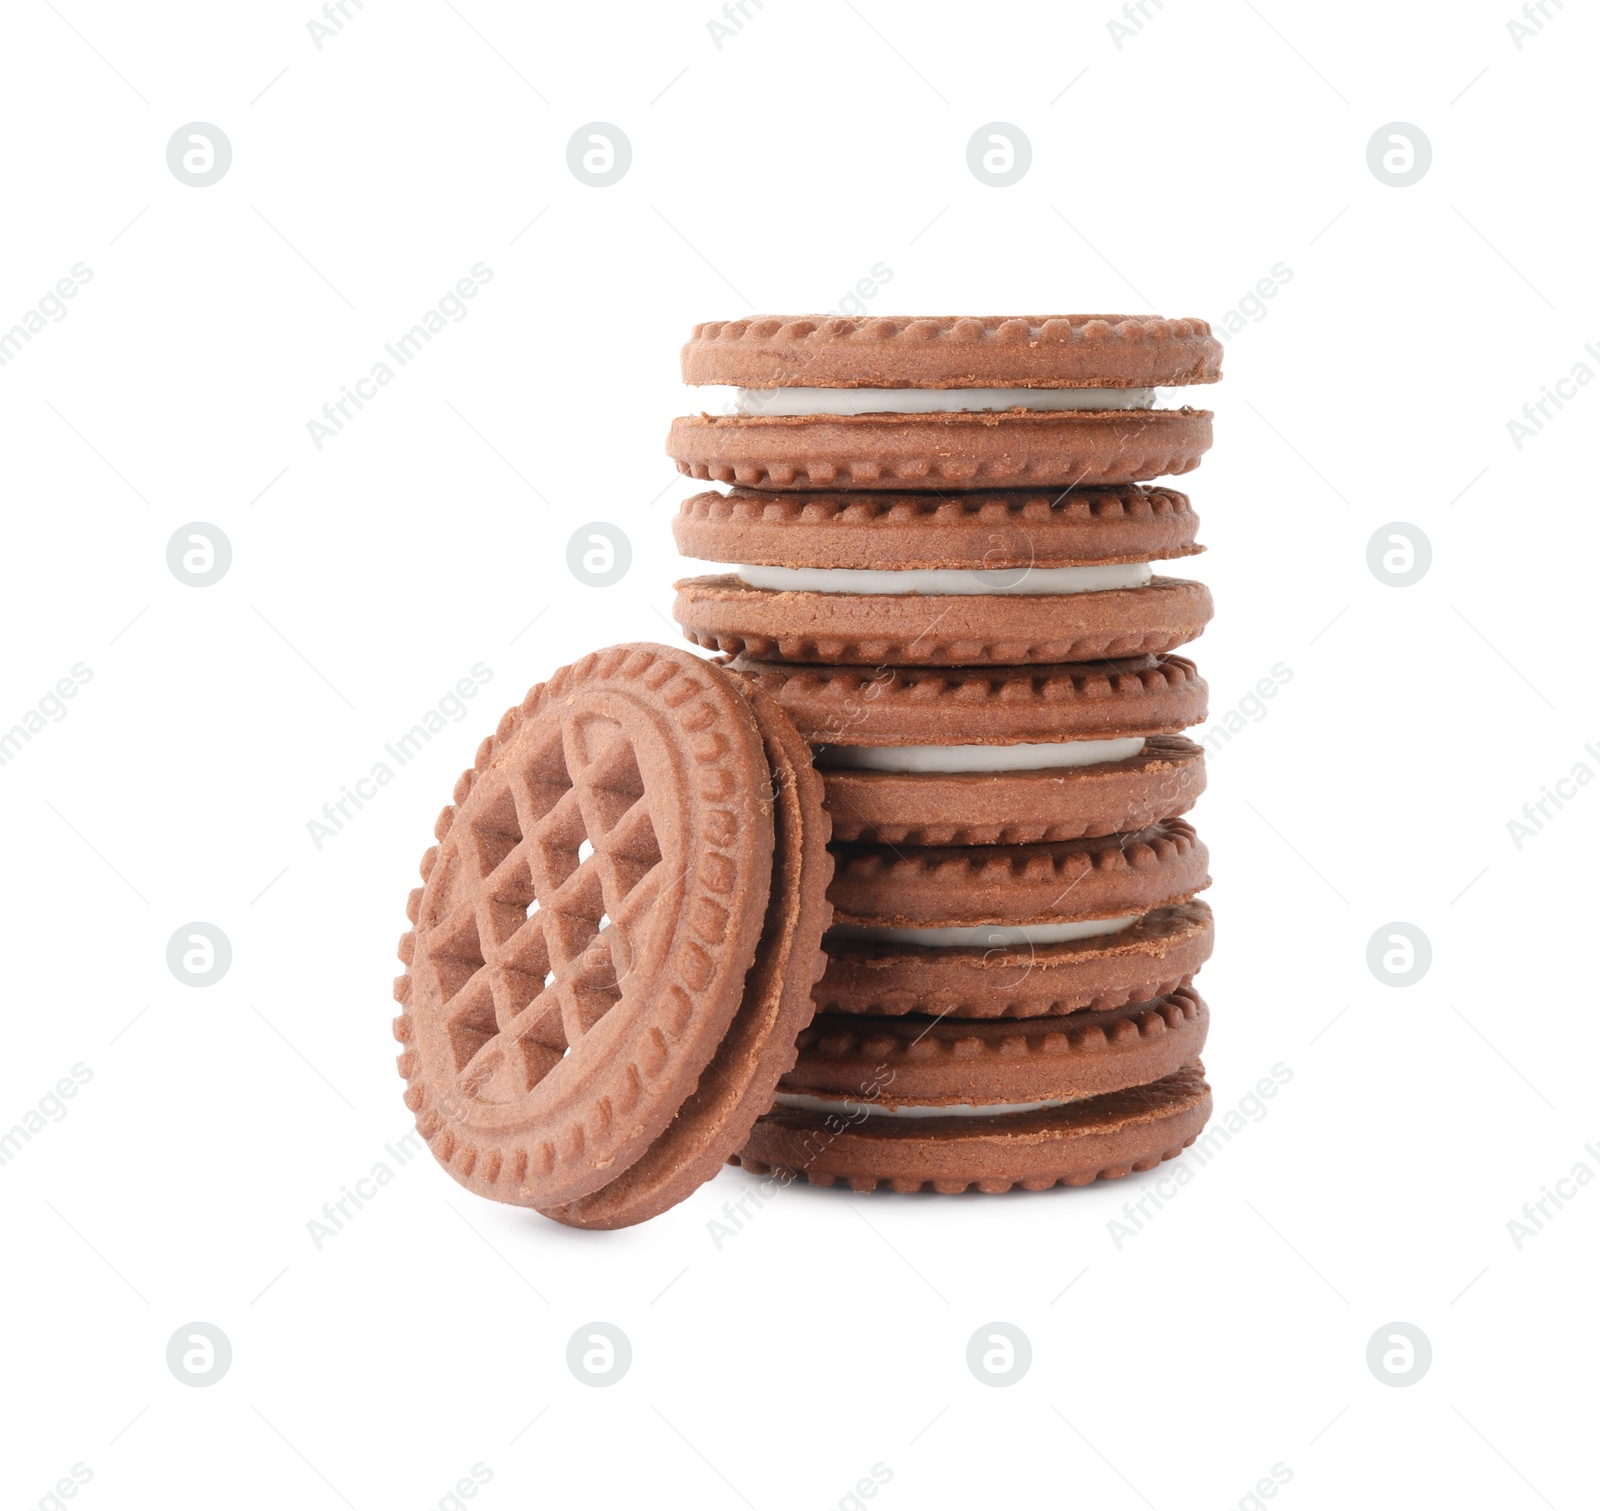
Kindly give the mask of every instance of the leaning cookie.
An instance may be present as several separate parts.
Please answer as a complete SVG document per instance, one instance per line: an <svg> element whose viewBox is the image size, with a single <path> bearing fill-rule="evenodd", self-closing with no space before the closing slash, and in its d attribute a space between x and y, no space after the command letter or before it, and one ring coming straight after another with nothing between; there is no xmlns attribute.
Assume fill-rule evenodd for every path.
<svg viewBox="0 0 1600 1511"><path fill-rule="evenodd" d="M1207 410L1154 408L1155 388L1218 381L1221 349L1205 321L1077 314L1073 316L900 318L772 317L701 324L682 353L685 382L734 388L730 414L686 416L673 422L667 449L681 471L696 477L769 489L858 489L1068 487L1124 483L1190 471L1211 444L1211 415Z"/></svg>
<svg viewBox="0 0 1600 1511"><path fill-rule="evenodd" d="M1205 787L1202 748L1175 733L1206 718L1208 689L1191 662L1179 657L1148 657L1089 665L963 669L792 666L740 657L732 667L780 699L812 746L824 777L835 838L894 844L1013 844L1130 832L1187 811Z"/></svg>
<svg viewBox="0 0 1600 1511"><path fill-rule="evenodd" d="M778 1172L826 1187L842 1182L861 1192L885 1186L899 1192L1002 1192L1017 1187L1036 1191L1060 1184L1078 1186L1151 1168L1176 1156L1200 1134L1210 1113L1213 1098L1197 1061L1153 1083L1041 1108L1009 1103L923 1116L876 1115L857 1104L848 1112L779 1106L758 1121L736 1161L756 1174Z"/></svg>
<svg viewBox="0 0 1600 1511"><path fill-rule="evenodd" d="M462 1186L492 1199L531 1207L577 1227L622 1227L660 1212L712 1177L769 1102L808 1018L827 916L828 822L806 747L780 706L744 681L680 649L623 644L563 668L503 716L440 816L406 912L412 924L399 949L408 969L395 985L405 1102L436 1159Z"/></svg>

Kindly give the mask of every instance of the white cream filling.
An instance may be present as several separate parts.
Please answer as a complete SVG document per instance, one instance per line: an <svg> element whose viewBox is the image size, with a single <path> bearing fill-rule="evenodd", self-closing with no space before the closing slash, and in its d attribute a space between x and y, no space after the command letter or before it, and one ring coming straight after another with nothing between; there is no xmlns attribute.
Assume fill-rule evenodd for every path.
<svg viewBox="0 0 1600 1511"><path fill-rule="evenodd" d="M825 768L901 773L951 773L994 772L1071 768L1127 759L1142 753L1145 743L1143 736L1112 739L1002 745L821 746L816 752L816 765Z"/></svg>
<svg viewBox="0 0 1600 1511"><path fill-rule="evenodd" d="M837 924L829 932L829 937L937 947L976 947L989 949L1058 943L1111 934L1130 927L1141 915L1136 914L1122 917L1011 925L942 926L926 928Z"/></svg>
<svg viewBox="0 0 1600 1511"><path fill-rule="evenodd" d="M734 389L732 413L757 416L853 415L875 413L910 414L999 411L1019 408L1036 411L1150 409L1156 404L1154 388L1023 388L975 387L944 389L836 388Z"/></svg>
<svg viewBox="0 0 1600 1511"><path fill-rule="evenodd" d="M866 1098L838 1100L799 1093L778 1092L774 1100L777 1106L838 1116L847 1121L859 1121L862 1111L869 1115L907 1118L1001 1116L1069 1106L1070 1099L1057 1099L1012 1103L964 1103L941 1105L912 1105L888 1106Z"/></svg>
<svg viewBox="0 0 1600 1511"><path fill-rule="evenodd" d="M742 564L734 566L735 575L748 586L771 591L861 595L990 596L999 595L1064 595L1140 588L1149 584L1154 574L1149 560L1048 568L1022 566L990 569L925 569L883 570L807 568Z"/></svg>

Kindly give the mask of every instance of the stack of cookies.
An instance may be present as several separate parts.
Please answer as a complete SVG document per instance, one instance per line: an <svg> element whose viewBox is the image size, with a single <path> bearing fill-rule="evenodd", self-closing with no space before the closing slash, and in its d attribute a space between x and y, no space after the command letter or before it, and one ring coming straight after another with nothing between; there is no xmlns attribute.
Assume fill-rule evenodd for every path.
<svg viewBox="0 0 1600 1511"><path fill-rule="evenodd" d="M827 962L796 1060L738 1157L745 1165L863 1189L1035 1189L1146 1170L1195 1139L1211 1110L1199 1057L1209 1013L1190 982L1212 948L1206 850L1183 817L1204 787L1203 751L1180 733L1206 716L1206 686L1178 649L1201 633L1212 612L1208 589L1156 566L1197 552L1197 519L1184 494L1149 481L1193 470L1212 440L1207 410L1156 407L1156 389L1217 381L1222 350L1204 321L1086 315L1000 318L762 318L700 325L682 353L685 381L735 389L726 411L675 420L667 449L685 474L733 486L686 499L674 526L680 552L730 569L679 583L676 615L690 641L714 651L786 711L813 750L832 824L834 922L823 939Z"/></svg>

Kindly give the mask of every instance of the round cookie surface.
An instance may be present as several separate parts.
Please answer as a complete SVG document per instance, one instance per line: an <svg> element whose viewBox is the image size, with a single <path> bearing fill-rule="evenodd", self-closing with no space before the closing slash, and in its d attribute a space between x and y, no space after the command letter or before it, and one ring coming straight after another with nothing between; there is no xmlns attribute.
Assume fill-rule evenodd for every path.
<svg viewBox="0 0 1600 1511"><path fill-rule="evenodd" d="M989 1117L902 1118L867 1115L855 1121L824 1113L779 1108L759 1119L737 1161L756 1174L779 1173L828 1187L841 1182L860 1192L884 1186L903 1193L928 1189L949 1194L969 1191L1043 1190L1058 1184L1081 1185L1151 1168L1177 1155L1200 1134L1210 1113L1213 1098L1198 1062L1156 1082L1035 1112Z"/></svg>
<svg viewBox="0 0 1600 1511"><path fill-rule="evenodd" d="M1010 845L1101 836L1140 829L1187 812L1206 787L1203 748L1180 736L1147 737L1141 754L1078 767L945 773L863 770L827 766L828 746L818 753L835 838L887 845Z"/></svg>
<svg viewBox="0 0 1600 1511"><path fill-rule="evenodd" d="M741 1004L767 916L774 848L772 775L751 705L726 673L683 651L629 644L586 657L532 690L483 744L434 828L439 842L422 860L423 885L407 902L413 929L400 941L407 972L395 983L405 1100L437 1160L464 1186L491 1199L541 1207L574 1201L606 1186L637 1161L667 1128L711 1061Z"/></svg>
<svg viewBox="0 0 1600 1511"><path fill-rule="evenodd" d="M999 745L1178 733L1207 717L1208 689L1191 660L1171 655L1141 657L1090 665L959 668L881 668L787 665L741 656L730 664L777 698L810 743L861 746L965 744Z"/></svg>
<svg viewBox="0 0 1600 1511"><path fill-rule="evenodd" d="M988 925L1000 926L1113 918L1173 906L1209 885L1206 848L1186 821L1175 817L1129 834L1015 846L939 846L908 850L849 842L835 844L836 869L829 893L837 924L856 927L923 928Z"/></svg>
<svg viewBox="0 0 1600 1511"><path fill-rule="evenodd" d="M1212 617L1212 599L1204 583L1158 576L1142 587L1082 593L965 595L865 594L778 591L753 587L730 575L678 581L674 614L686 636L697 645L727 653L818 663L864 665L1006 665L1077 662L1169 652L1197 637Z"/></svg>
<svg viewBox="0 0 1600 1511"><path fill-rule="evenodd" d="M706 561L806 568L873 570L959 568L1007 573L1012 569L1171 559L1197 553L1198 518L1185 494L1169 488L1129 485L1061 491L1019 490L945 494L859 493L771 494L745 488L699 493L683 501L672 526L680 554Z"/></svg>
<svg viewBox="0 0 1600 1511"><path fill-rule="evenodd" d="M972 1021L918 1015L879 1019L824 1013L800 1034L798 1060L779 1084L778 1106L793 1109L797 1097L836 1101L842 1098L870 1107L917 1108L920 1116L944 1105L1013 1104L1092 1097L1159 1080L1200 1057L1210 1019L1205 1003L1194 989L1184 986L1160 998L1111 1010L1080 1012L1065 1018Z"/></svg>
<svg viewBox="0 0 1600 1511"><path fill-rule="evenodd" d="M1194 470L1212 442L1210 411L1185 409L960 412L831 416L683 416L672 421L666 450L681 472L692 477L762 489L988 489L1036 486L1071 488L1131 483Z"/></svg>
<svg viewBox="0 0 1600 1511"><path fill-rule="evenodd" d="M1210 956L1215 935L1211 910L1202 900L1194 899L1148 912L1126 929L1111 934L1052 944L978 947L932 947L894 942L830 938L826 944L829 966L813 993L819 1012L890 1016L909 1013L967 1019L1032 1018L1115 1008L1164 996L1186 984Z"/></svg>
<svg viewBox="0 0 1600 1511"><path fill-rule="evenodd" d="M900 317L770 316L699 323L681 353L684 382L749 387L1154 387L1216 382L1221 376L1222 346L1203 319L1081 314L1077 315Z"/></svg>

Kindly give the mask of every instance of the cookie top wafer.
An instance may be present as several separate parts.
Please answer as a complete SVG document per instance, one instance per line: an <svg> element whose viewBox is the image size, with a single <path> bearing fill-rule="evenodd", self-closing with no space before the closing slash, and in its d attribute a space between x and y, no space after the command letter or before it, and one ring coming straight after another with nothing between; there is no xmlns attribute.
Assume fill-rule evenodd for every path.
<svg viewBox="0 0 1600 1511"><path fill-rule="evenodd" d="M736 574L685 579L676 583L675 617L693 643L727 653L744 653L785 661L880 666L1080 663L1172 651L1201 635L1212 614L1212 598L1206 585L1185 578L1149 577L1140 586L1092 591L929 594L822 592L753 585ZM1044 584L1045 571L1019 573L1023 590Z"/></svg>
<svg viewBox="0 0 1600 1511"><path fill-rule="evenodd" d="M995 572L1008 587L1016 570L1171 559L1202 551L1195 541L1199 521L1186 495L1168 487L1125 485L1064 491L1013 490L960 493L851 493L777 494L736 487L730 493L702 492L683 501L672 529L681 554L707 561L822 569L890 570L952 568Z"/></svg>
<svg viewBox="0 0 1600 1511"><path fill-rule="evenodd" d="M943 389L964 387L1115 388L1189 385L1218 381L1223 348L1203 319L1081 314L1038 316L842 317L833 315L769 316L700 323L682 352L683 379L688 384L723 384L744 387L870 387Z"/></svg>
<svg viewBox="0 0 1600 1511"><path fill-rule="evenodd" d="M667 1128L713 1058L745 996L746 979L766 924L775 848L772 778L759 723L732 678L690 654L661 646L625 645L586 657L530 692L482 745L434 829L439 842L422 860L423 887L411 894L401 956L408 968L394 991L404 1010L395 1024L407 1102L436 1158L465 1186L493 1199L543 1207L574 1201L607 1186L637 1161Z"/></svg>
<svg viewBox="0 0 1600 1511"><path fill-rule="evenodd" d="M778 698L807 739L815 743L875 746L930 744L1004 744L1173 733L1205 720L1208 688L1191 661L1179 656L1148 656L1084 665L1048 665L1013 667L836 667L784 665L741 656L730 664Z"/></svg>

